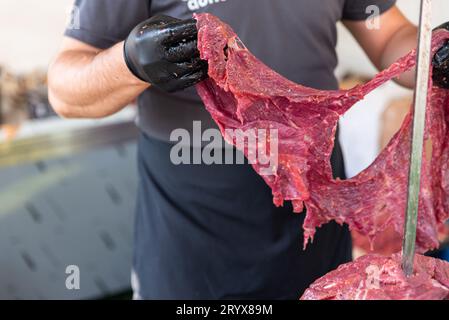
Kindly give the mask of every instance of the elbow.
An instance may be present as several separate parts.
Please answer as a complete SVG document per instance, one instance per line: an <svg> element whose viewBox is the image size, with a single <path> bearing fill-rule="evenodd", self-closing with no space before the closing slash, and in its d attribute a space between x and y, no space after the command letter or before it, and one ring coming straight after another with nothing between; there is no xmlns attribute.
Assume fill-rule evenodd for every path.
<svg viewBox="0 0 449 320"><path fill-rule="evenodd" d="M76 107L66 103L61 99L60 99L51 87L49 84L48 95L49 102L55 112L61 117L67 119L72 119L80 117L78 116L76 111Z"/></svg>
<svg viewBox="0 0 449 320"><path fill-rule="evenodd" d="M99 109L92 106L86 106L79 104L74 104L67 101L67 99L64 99L64 94L60 94L60 90L58 90L58 85L52 80L51 73L49 73L48 82L48 99L51 106L56 113L58 115L62 118L67 119L82 119L86 118L99 119L108 115L92 111Z"/></svg>
<svg viewBox="0 0 449 320"><path fill-rule="evenodd" d="M48 72L48 76L47 80L48 86L48 100L51 106L56 113L63 118L71 119L76 117L75 111L73 111L77 108L65 102L58 92L58 85L56 79L54 75L54 65L51 65Z"/></svg>
<svg viewBox="0 0 449 320"><path fill-rule="evenodd" d="M57 93L49 86L48 95L49 102L56 114L65 119L101 119L109 116L113 114L113 112L100 112L94 110L102 110L94 106L88 106L74 105L66 102L62 99L58 97Z"/></svg>
<svg viewBox="0 0 449 320"><path fill-rule="evenodd" d="M114 114L114 112L94 111L101 109L94 106L84 106L69 104L58 98L57 94L56 94L49 88L48 94L49 102L56 114L65 119L100 119L105 118Z"/></svg>
<svg viewBox="0 0 449 320"><path fill-rule="evenodd" d="M84 108L81 106L68 101L74 99L67 99L67 96L74 96L69 92L64 89L65 85L63 84L64 80L64 73L61 74L61 71L56 62L53 62L50 66L48 72L48 76L47 80L48 86L48 100L51 106L56 113L56 114L65 119L74 119L85 118L85 115L83 113Z"/></svg>

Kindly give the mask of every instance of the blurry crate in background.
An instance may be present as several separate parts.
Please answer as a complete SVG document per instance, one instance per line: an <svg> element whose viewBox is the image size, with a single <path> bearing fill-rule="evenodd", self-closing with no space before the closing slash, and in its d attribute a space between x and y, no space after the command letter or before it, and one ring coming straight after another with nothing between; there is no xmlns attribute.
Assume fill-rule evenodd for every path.
<svg viewBox="0 0 449 320"><path fill-rule="evenodd" d="M50 105L48 97L47 75L46 72L37 70L35 71L24 75L25 86L27 89L26 95L27 107L29 114L29 119L39 119L51 117L55 116L56 114Z"/></svg>
<svg viewBox="0 0 449 320"><path fill-rule="evenodd" d="M3 68L2 69L0 80L0 85L1 107L0 111L2 124L17 125L28 119L27 104L26 94L27 92L25 82L22 78L15 75Z"/></svg>
<svg viewBox="0 0 449 320"><path fill-rule="evenodd" d="M47 77L46 72L39 70L24 74L16 75L4 68L0 67L0 124L2 129L6 131L6 136L13 138L15 134L22 124L26 121L51 117L56 115L49 103L47 91Z"/></svg>

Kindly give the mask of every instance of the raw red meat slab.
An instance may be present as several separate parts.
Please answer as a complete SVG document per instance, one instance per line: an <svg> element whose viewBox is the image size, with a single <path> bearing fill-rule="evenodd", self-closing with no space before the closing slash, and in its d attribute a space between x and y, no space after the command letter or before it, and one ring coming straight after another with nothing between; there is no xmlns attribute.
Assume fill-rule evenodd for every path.
<svg viewBox="0 0 449 320"><path fill-rule="evenodd" d="M371 241L391 224L402 237L406 201L412 116L408 116L400 130L372 165L353 179L342 181L332 179L330 159L339 118L355 104L376 88L415 66L416 55L415 51L399 60L368 83L346 91L322 91L302 86L289 81L266 66L248 51L230 27L211 14L197 14L199 34L198 45L202 59L209 61L209 79L197 86L198 93L227 141L232 144L236 144L235 140L226 135L225 129L255 129L278 129L279 157L278 166L269 167L273 175L261 175L272 190L275 204L279 206L286 200L291 200L297 213L302 212L304 203L307 208L307 215L303 226L305 233L304 246L314 236L316 228L332 220L349 225L351 229L369 237ZM423 164L422 184L419 208L419 220L417 234L417 247L420 252L437 247L437 227L448 218L449 206L449 147L447 143L449 114L449 103L447 91L434 87L429 96L426 136L433 144L432 162ZM434 53L449 37L449 32L441 30L434 33L433 44ZM260 174L267 167L257 163L252 166ZM242 151L248 156L248 150L246 146Z"/></svg>
<svg viewBox="0 0 449 320"><path fill-rule="evenodd" d="M366 255L353 262L342 265L336 270L329 273L312 284L302 296L300 300L442 300L449 299L449 263L436 259L419 255L415 256L415 272L412 277L406 278L401 268L400 254L389 257L378 255Z"/></svg>

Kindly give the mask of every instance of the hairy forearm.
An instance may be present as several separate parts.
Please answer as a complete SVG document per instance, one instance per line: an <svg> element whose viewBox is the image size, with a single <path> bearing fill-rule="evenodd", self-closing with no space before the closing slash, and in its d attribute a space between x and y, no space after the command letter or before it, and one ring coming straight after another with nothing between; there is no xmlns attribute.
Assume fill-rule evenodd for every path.
<svg viewBox="0 0 449 320"><path fill-rule="evenodd" d="M49 68L49 96L51 104L60 115L69 118L100 118L116 113L132 101L149 86L132 75L125 64L123 56L123 42L103 52L73 50L63 51Z"/></svg>
<svg viewBox="0 0 449 320"><path fill-rule="evenodd" d="M400 58L406 55L408 52L417 47L417 27L412 24L396 6L394 6L380 16L379 24L380 28L367 28L366 21L344 21L345 26L349 29L375 66L380 70L386 69ZM411 88L414 86L415 78L415 71L404 74L396 81L402 85Z"/></svg>
<svg viewBox="0 0 449 320"><path fill-rule="evenodd" d="M382 55L381 60L381 65L382 69L387 68L400 58L406 55L408 52L417 47L417 28L411 24L407 24L392 36L385 48ZM413 70L403 74L396 80L399 84L409 88L413 88L415 81L415 68Z"/></svg>

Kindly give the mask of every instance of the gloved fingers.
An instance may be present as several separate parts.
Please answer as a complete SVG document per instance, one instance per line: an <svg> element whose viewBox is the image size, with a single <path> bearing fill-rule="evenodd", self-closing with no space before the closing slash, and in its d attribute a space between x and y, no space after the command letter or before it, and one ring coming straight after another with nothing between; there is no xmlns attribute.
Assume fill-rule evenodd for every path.
<svg viewBox="0 0 449 320"><path fill-rule="evenodd" d="M158 28L163 28L168 25L174 23L181 21L181 20L169 16L163 15L157 15L153 17L146 21L141 23L136 29L138 29L138 33L140 33L140 36L149 33L151 37L155 37L155 33L154 30Z"/></svg>
<svg viewBox="0 0 449 320"><path fill-rule="evenodd" d="M201 55L197 47L197 42L195 39L194 41L182 42L175 46L169 47L165 53L165 59L170 62L183 62L192 61L192 59L197 58Z"/></svg>
<svg viewBox="0 0 449 320"><path fill-rule="evenodd" d="M448 80L449 74L449 41L447 41L444 46L440 48L436 54L435 54L432 62L433 66L433 74L432 79L433 77L434 84L441 88L449 89L449 78Z"/></svg>
<svg viewBox="0 0 449 320"><path fill-rule="evenodd" d="M152 39L156 43L161 43L162 39L160 35L161 31L165 29L167 25L181 21L181 20L169 16L163 15L157 15L143 22L134 29L131 34L136 38L144 39L145 38Z"/></svg>
<svg viewBox="0 0 449 320"><path fill-rule="evenodd" d="M158 70L158 72L154 72L152 76L151 83L166 83L173 80L177 80L187 75L195 73L201 71L207 72L208 68L207 62L197 58L190 62L174 63L166 62L162 62L152 66L152 70Z"/></svg>
<svg viewBox="0 0 449 320"><path fill-rule="evenodd" d="M448 79L445 77L441 78L438 78L434 79L434 84L440 88L445 89L449 89L449 79Z"/></svg>
<svg viewBox="0 0 449 320"><path fill-rule="evenodd" d="M436 30L441 29L445 29L449 31L449 22L445 22L447 23L444 23L436 28L434 29Z"/></svg>
<svg viewBox="0 0 449 320"><path fill-rule="evenodd" d="M435 55L433 61L434 66L437 67L440 65L441 65L449 60L449 40L443 47L439 49L437 53Z"/></svg>
<svg viewBox="0 0 449 320"><path fill-rule="evenodd" d="M178 86L177 90L182 90L192 86L204 80L208 77L207 71L201 70L200 71L184 76L178 80L178 82L177 86Z"/></svg>
<svg viewBox="0 0 449 320"><path fill-rule="evenodd" d="M158 68L163 71L159 74L157 79L152 79L154 84L158 87L168 92L172 92L186 88L188 84L192 85L208 77L208 66L207 62L197 58L193 62L173 63L165 63Z"/></svg>
<svg viewBox="0 0 449 320"><path fill-rule="evenodd" d="M152 17L148 20L147 21L148 24L153 26L154 25L166 25L171 23L175 23L180 21L182 20L169 16L160 14Z"/></svg>
<svg viewBox="0 0 449 320"><path fill-rule="evenodd" d="M201 71L205 71L207 74L208 69L208 65L207 61L203 60L202 60L198 57L191 62L179 63L178 66L180 66L182 70L180 74L181 77Z"/></svg>
<svg viewBox="0 0 449 320"><path fill-rule="evenodd" d="M182 42L186 42L190 40L195 40L197 37L197 33L196 20L190 19L191 20L180 21L171 23L161 30L159 34L161 40L161 44L162 44L168 47L177 45Z"/></svg>
<svg viewBox="0 0 449 320"><path fill-rule="evenodd" d="M441 88L448 89L449 89L449 81L448 77L449 73L449 62L444 64L438 69L435 69L433 73L433 78L434 84Z"/></svg>
<svg viewBox="0 0 449 320"><path fill-rule="evenodd" d="M174 80L174 79L163 85L162 88L166 91L171 93L177 91L186 89L204 80L208 77L207 72L208 71L201 70L194 73L189 74L185 75L178 79Z"/></svg>
<svg viewBox="0 0 449 320"><path fill-rule="evenodd" d="M166 70L169 78L178 79L183 77L184 76L198 72L203 70L207 72L208 66L207 62L199 58L195 58L192 62L188 62L174 63L168 64Z"/></svg>

